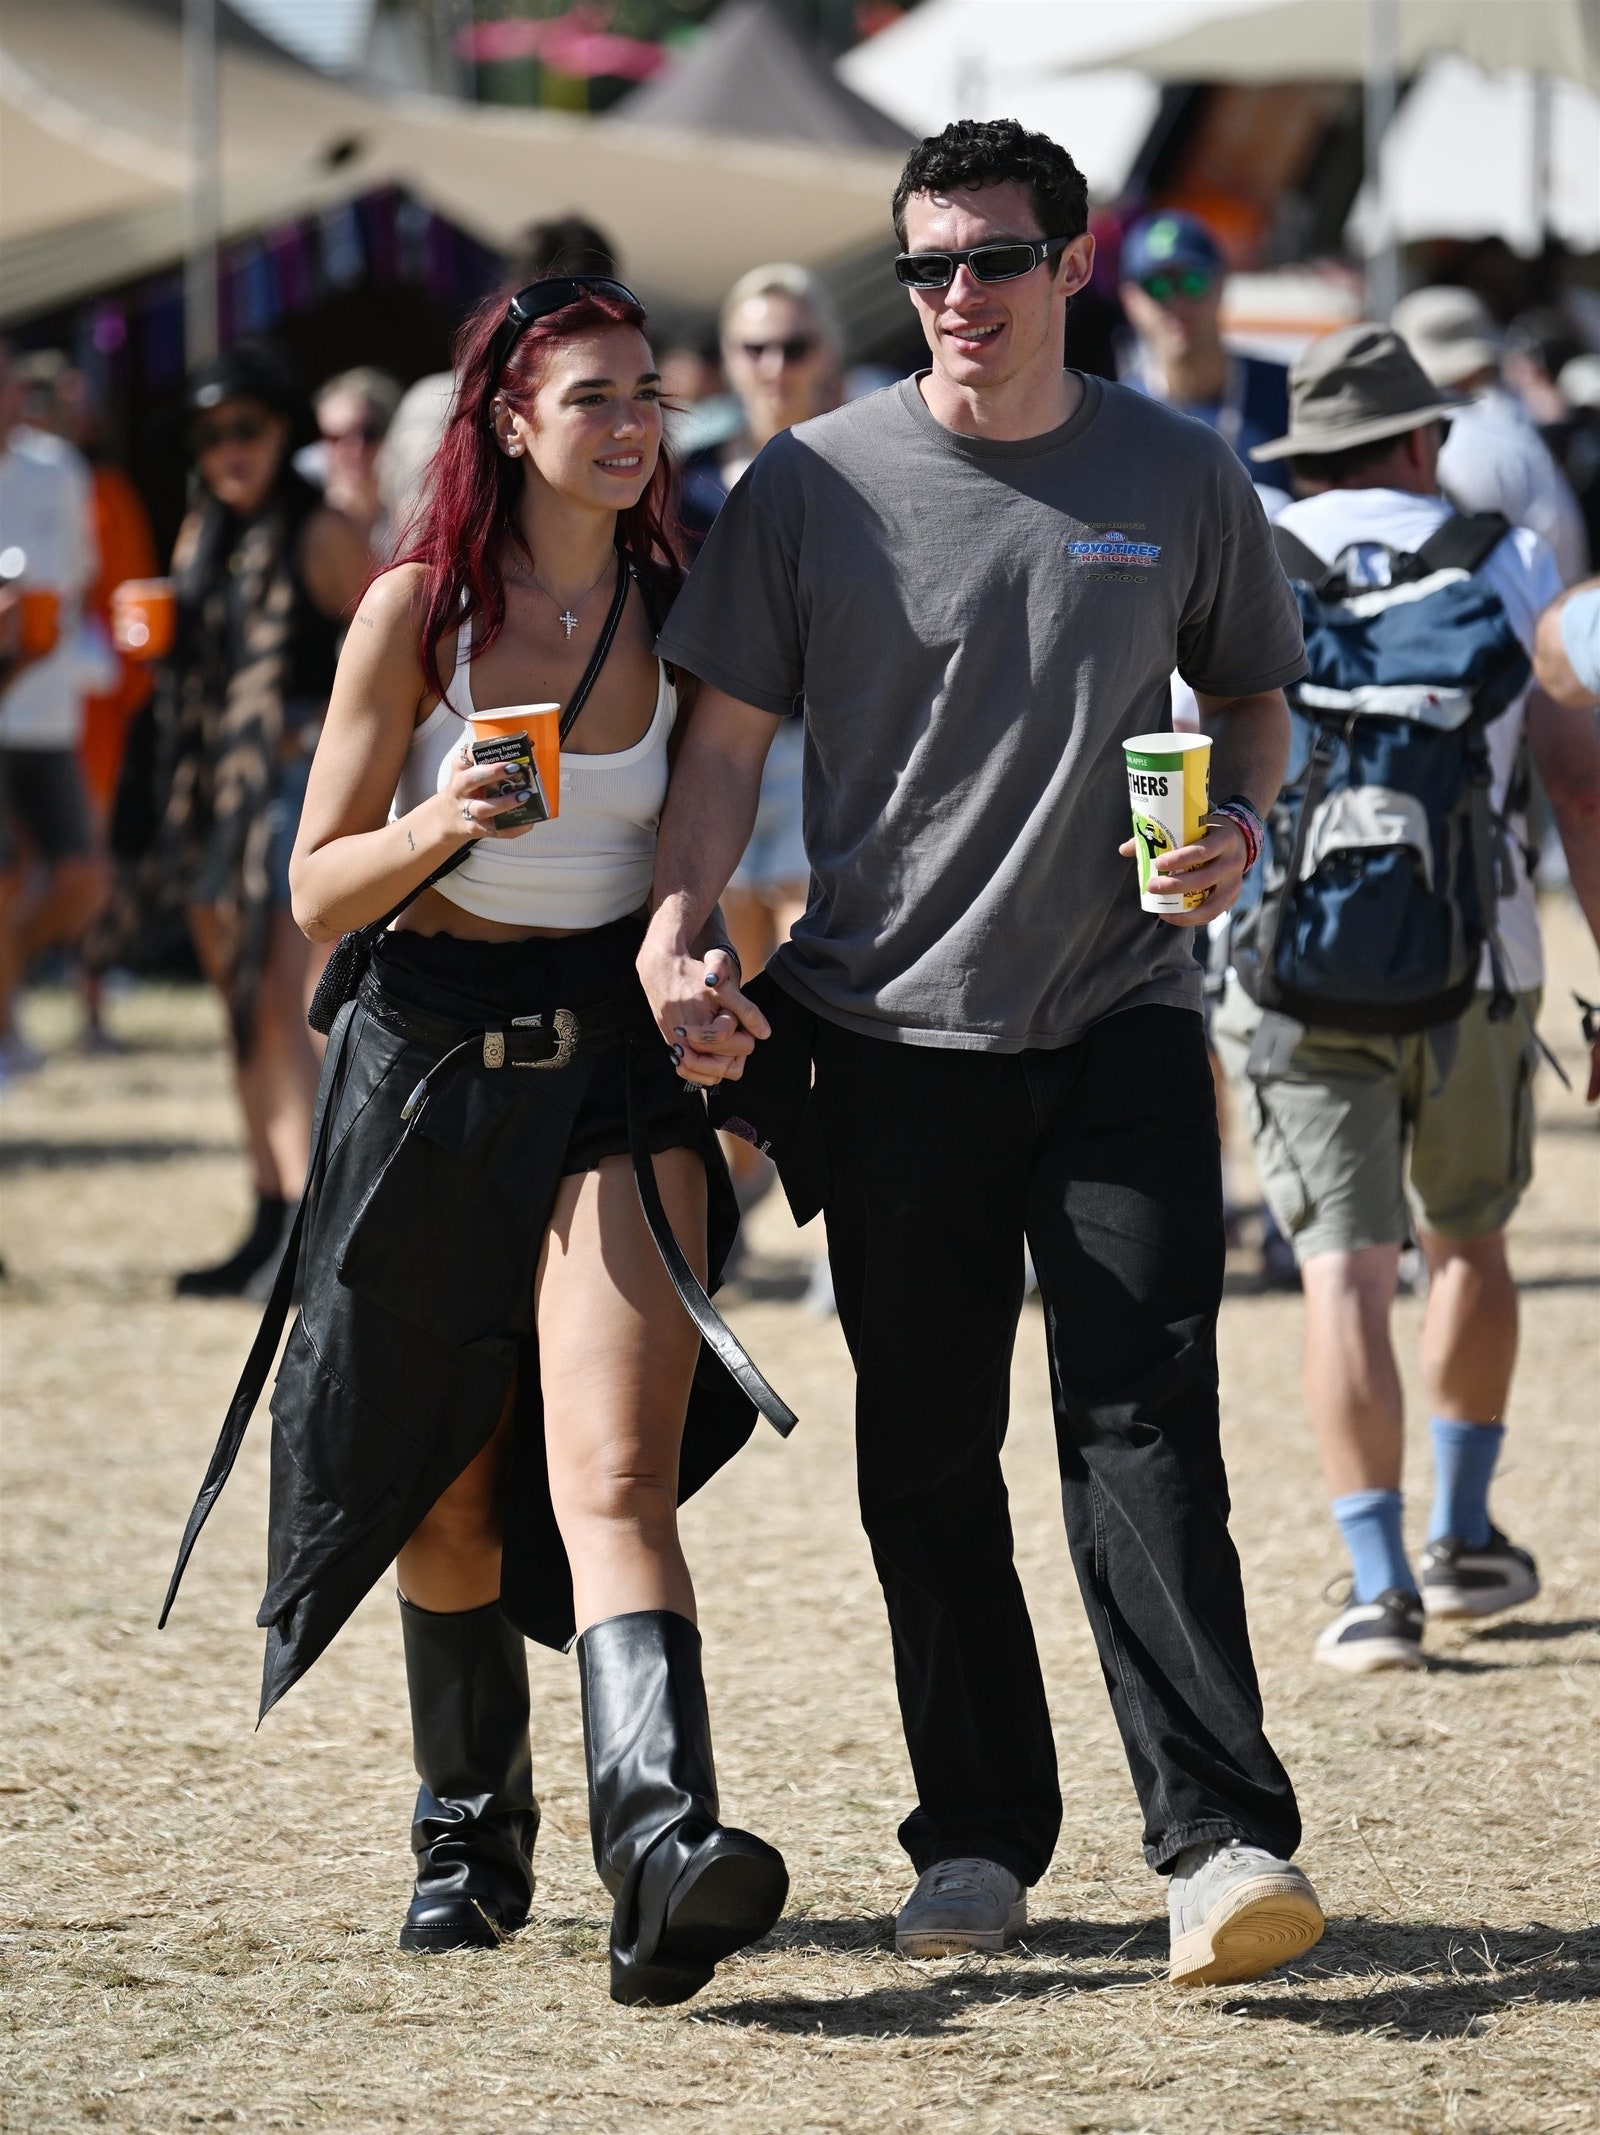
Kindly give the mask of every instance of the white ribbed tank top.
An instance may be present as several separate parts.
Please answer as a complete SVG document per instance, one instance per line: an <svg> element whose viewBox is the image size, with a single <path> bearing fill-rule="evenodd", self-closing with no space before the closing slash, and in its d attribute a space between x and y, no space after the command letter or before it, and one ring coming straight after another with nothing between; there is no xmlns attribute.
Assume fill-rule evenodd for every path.
<svg viewBox="0 0 1600 2135"><path fill-rule="evenodd" d="M656 707L646 733L630 749L604 754L560 753L560 814L511 840L478 840L462 864L435 886L441 895L478 916L510 925L580 930L603 926L642 907L652 882L658 822L668 783L667 744L677 713L677 692L660 662ZM451 756L465 733L464 718L474 710L470 678L471 620L459 630L455 669L445 697L415 730L390 811L391 822L420 805L449 781ZM494 708L499 718L521 707Z"/></svg>

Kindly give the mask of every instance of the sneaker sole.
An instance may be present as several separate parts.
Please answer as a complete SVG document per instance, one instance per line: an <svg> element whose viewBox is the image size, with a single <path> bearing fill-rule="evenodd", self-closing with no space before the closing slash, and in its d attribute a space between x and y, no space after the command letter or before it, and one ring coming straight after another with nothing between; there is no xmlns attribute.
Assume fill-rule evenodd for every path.
<svg viewBox="0 0 1600 2135"><path fill-rule="evenodd" d="M1173 1941L1169 1974L1170 1982L1184 1988L1247 1982L1305 1954L1321 1939L1326 1923L1314 1894L1302 1880L1271 1876L1251 1880L1230 1894L1206 1922Z"/></svg>
<svg viewBox="0 0 1600 2135"><path fill-rule="evenodd" d="M904 1958L921 1959L970 1954L997 1954L1015 1942L1027 1924L1026 1901L1021 1899L1012 1911L1003 1929L993 1930L930 1928L896 1933L895 1946L897 1954Z"/></svg>
<svg viewBox="0 0 1600 2135"><path fill-rule="evenodd" d="M1507 1581L1493 1589L1457 1587L1424 1587L1422 1598L1425 1613L1429 1618L1441 1621L1459 1621L1488 1617L1523 1605L1537 1597L1542 1588L1536 1574L1518 1584Z"/></svg>
<svg viewBox="0 0 1600 2135"><path fill-rule="evenodd" d="M1314 1650L1314 1659L1346 1675L1363 1675L1369 1673L1391 1671L1415 1671L1425 1668L1426 1661L1419 1645L1404 1640L1376 1638L1345 1645L1318 1646Z"/></svg>

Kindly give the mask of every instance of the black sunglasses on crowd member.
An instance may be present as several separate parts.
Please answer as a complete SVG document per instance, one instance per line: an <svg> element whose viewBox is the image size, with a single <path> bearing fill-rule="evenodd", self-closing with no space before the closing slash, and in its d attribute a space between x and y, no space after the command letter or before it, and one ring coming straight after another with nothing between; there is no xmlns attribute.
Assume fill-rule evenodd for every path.
<svg viewBox="0 0 1600 2135"><path fill-rule="evenodd" d="M1163 304L1170 302L1174 297L1197 299L1205 295L1212 287L1215 277L1208 270L1191 269L1171 273L1150 275L1142 279L1141 287L1155 302Z"/></svg>
<svg viewBox="0 0 1600 2135"><path fill-rule="evenodd" d="M785 364L800 362L818 346L815 337L807 335L797 335L785 339L762 342L743 341L740 345L744 355L753 362L757 362L770 353L777 352Z"/></svg>
<svg viewBox="0 0 1600 2135"><path fill-rule="evenodd" d="M261 441L268 433L269 423L259 416L241 415L231 420L202 422L195 425L191 433L193 450L198 456L228 444L250 445Z"/></svg>
<svg viewBox="0 0 1600 2135"><path fill-rule="evenodd" d="M491 389L520 334L527 326L589 294L603 294L643 310L638 297L619 281L604 275L549 276L526 286L512 295L491 351L490 371Z"/></svg>
<svg viewBox="0 0 1600 2135"><path fill-rule="evenodd" d="M365 422L332 431L319 428L320 440L326 444L338 444L354 440L370 445L381 444L386 434L386 426L376 422Z"/></svg>
<svg viewBox="0 0 1600 2135"><path fill-rule="evenodd" d="M943 289L952 282L959 268L965 265L976 280L987 283L1019 278L1043 262L1057 257L1074 240L1066 235L1037 241L1003 240L961 250L900 253L895 260L895 274L901 283L914 288Z"/></svg>

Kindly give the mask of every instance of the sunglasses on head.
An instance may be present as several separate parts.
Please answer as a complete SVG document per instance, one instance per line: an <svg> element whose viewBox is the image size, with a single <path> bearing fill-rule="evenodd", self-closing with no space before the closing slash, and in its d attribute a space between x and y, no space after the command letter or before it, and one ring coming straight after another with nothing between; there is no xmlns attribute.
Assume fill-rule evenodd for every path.
<svg viewBox="0 0 1600 2135"><path fill-rule="evenodd" d="M1150 275L1141 279L1141 287L1156 303L1166 303L1177 297L1196 299L1206 294L1213 284L1214 276L1208 270L1188 269Z"/></svg>
<svg viewBox="0 0 1600 2135"><path fill-rule="evenodd" d="M778 353L785 364L800 362L818 346L815 337L803 334L766 342L744 341L740 345L745 356L754 363L770 353Z"/></svg>
<svg viewBox="0 0 1600 2135"><path fill-rule="evenodd" d="M1065 236L1036 241L999 241L961 250L899 254L894 262L897 280L911 288L943 289L953 281L959 268L964 265L977 281L990 283L1022 277L1044 261L1056 258L1073 240Z"/></svg>
<svg viewBox="0 0 1600 2135"><path fill-rule="evenodd" d="M490 365L491 390L521 332L539 319L561 309L587 295L602 294L642 310L639 299L630 289L613 278L594 275L551 276L527 285L512 296L491 350Z"/></svg>
<svg viewBox="0 0 1600 2135"><path fill-rule="evenodd" d="M230 420L203 422L195 426L192 434L194 450L200 455L228 444L250 445L261 441L268 433L268 421L256 416L242 415Z"/></svg>

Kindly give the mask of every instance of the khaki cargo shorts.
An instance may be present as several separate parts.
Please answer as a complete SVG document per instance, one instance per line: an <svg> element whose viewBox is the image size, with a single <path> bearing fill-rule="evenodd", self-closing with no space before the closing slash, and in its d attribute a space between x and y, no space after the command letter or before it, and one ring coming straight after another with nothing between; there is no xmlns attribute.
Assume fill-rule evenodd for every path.
<svg viewBox="0 0 1600 2135"><path fill-rule="evenodd" d="M1529 1030L1542 998L1537 988L1520 997L1528 1013L1491 1023L1488 991L1479 991L1459 1024L1459 1051L1442 1086L1426 1039L1317 1030L1299 1040L1283 1078L1259 1084L1245 1077L1245 1063L1261 1012L1231 977L1214 1019L1212 1039L1245 1112L1264 1196L1301 1263L1317 1254L1406 1241L1413 1219L1429 1230L1457 1240L1481 1237L1505 1227L1531 1177L1534 1121L1532 1082L1538 1053Z"/></svg>

